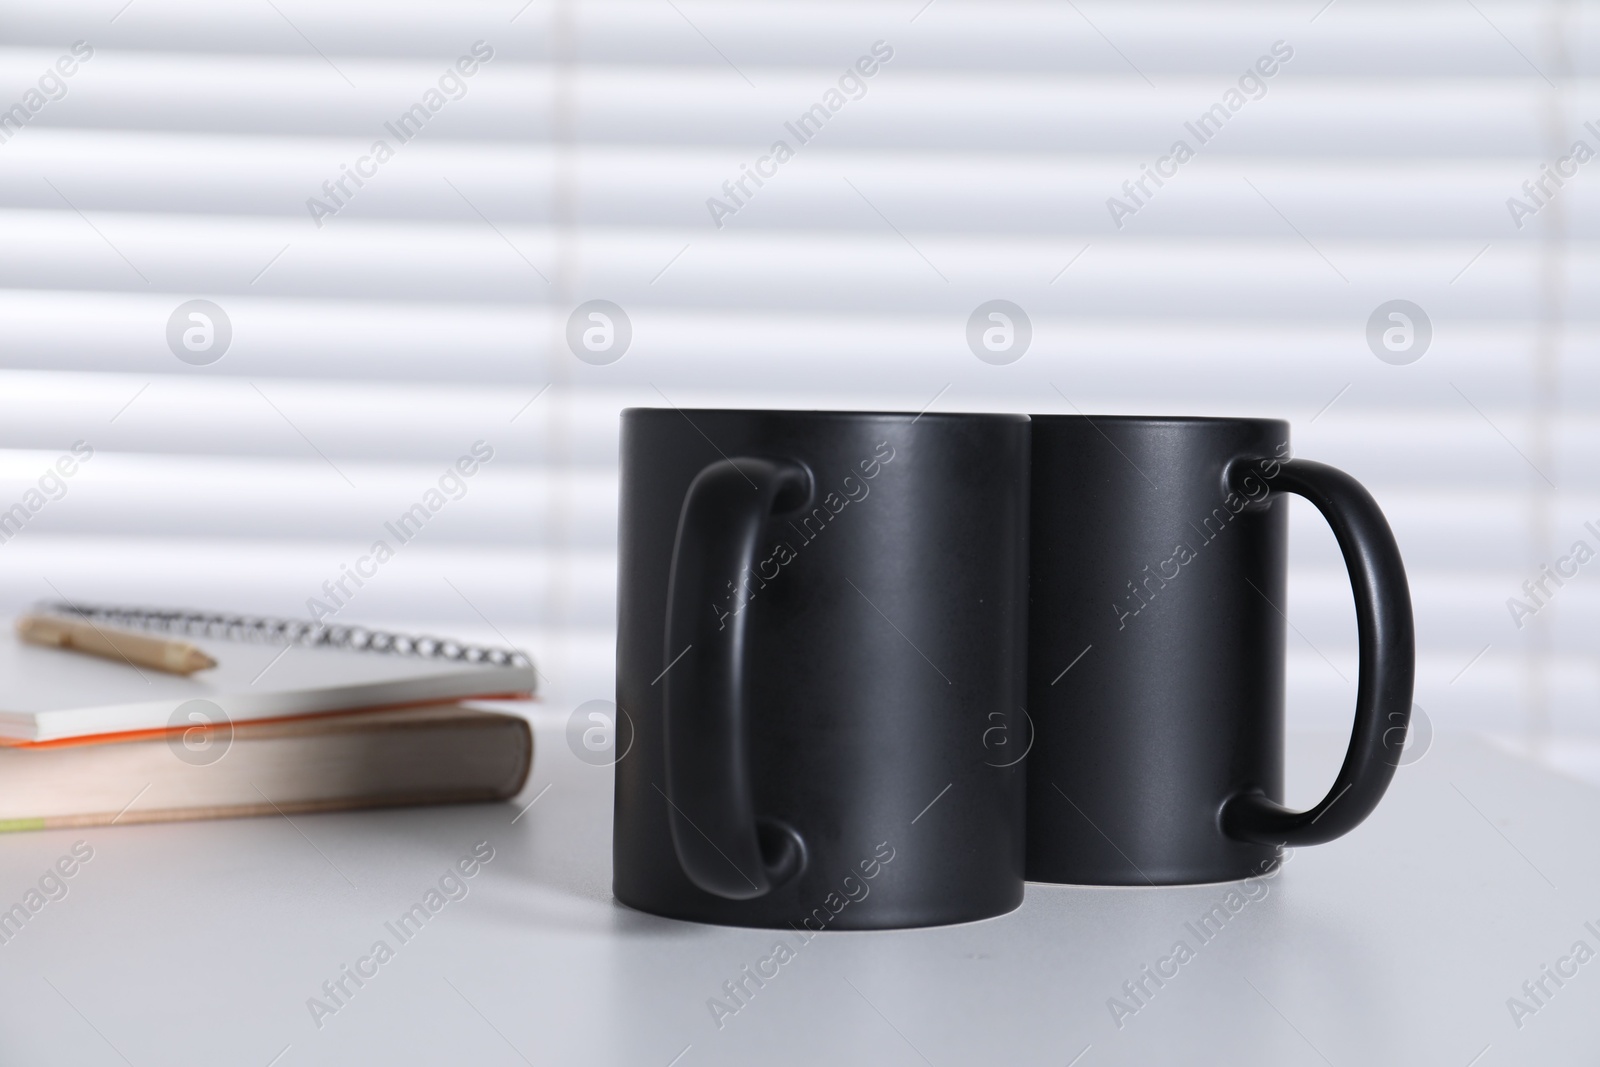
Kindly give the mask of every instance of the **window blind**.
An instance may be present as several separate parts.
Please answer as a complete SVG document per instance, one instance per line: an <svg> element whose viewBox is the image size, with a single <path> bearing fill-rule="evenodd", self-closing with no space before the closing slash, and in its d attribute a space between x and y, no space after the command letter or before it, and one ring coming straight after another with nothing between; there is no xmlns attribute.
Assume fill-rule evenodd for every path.
<svg viewBox="0 0 1600 1067"><path fill-rule="evenodd" d="M1436 726L1489 729L1577 770L1600 771L1600 565L1574 562L1577 541L1600 551L1596 342L1596 172L1575 145L1600 150L1595 8L1579 3L1034 4L1030 3L287 3L106 2L0 6L0 510L21 501L78 441L94 452L0 546L0 598L8 608L59 595L294 614L479 441L494 456L345 607L341 617L525 642L539 660L553 705L608 695L614 604L616 412L632 404L1243 414L1290 418L1296 454L1341 465L1370 486L1394 524L1412 578L1419 638L1418 703ZM1338 728L1354 700L1354 617L1336 546L1309 507L1293 506L1289 702L1294 723ZM973 311L998 298L1022 308L1032 336L1020 359L985 363L967 342ZM580 359L568 321L594 299L618 306L632 335L620 359Z"/></svg>

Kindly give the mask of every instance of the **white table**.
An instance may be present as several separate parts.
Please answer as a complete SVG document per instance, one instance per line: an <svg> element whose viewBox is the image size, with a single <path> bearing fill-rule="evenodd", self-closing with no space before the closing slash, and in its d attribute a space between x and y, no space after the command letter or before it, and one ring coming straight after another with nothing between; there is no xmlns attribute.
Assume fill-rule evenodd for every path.
<svg viewBox="0 0 1600 1067"><path fill-rule="evenodd" d="M536 774L519 803L11 835L0 839L0 907L8 906L80 838L95 854L0 954L0 1064L255 1065L416 1063L701 1065L852 1064L1336 1064L1593 1064L1600 1056L1600 958L1587 963L1517 1029L1505 1002L1581 938L1599 952L1600 868L1600 793L1465 737L1440 736L1423 760L1400 770L1390 795L1371 820L1343 841L1298 852L1262 898L1245 906L1205 945L1185 927L1224 899L1228 888L1086 889L1031 885L1021 909L997 920L925 931L825 934L806 946L718 1030L706 1001L770 949L778 933L664 921L617 905L609 894L610 770L582 765L565 747L563 715L547 714L538 723ZM482 840L495 856L404 945L386 927ZM1106 1002L1182 938L1196 954L1118 1030ZM388 960L317 1027L306 1002L382 938L396 950ZM1292 800L1309 798L1331 775L1340 740L1297 737L1291 747Z"/></svg>

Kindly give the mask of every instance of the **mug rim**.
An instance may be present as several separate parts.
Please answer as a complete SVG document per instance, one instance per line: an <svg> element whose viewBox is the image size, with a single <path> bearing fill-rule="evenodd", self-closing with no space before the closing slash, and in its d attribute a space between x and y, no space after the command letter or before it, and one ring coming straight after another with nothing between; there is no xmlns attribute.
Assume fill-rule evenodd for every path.
<svg viewBox="0 0 1600 1067"><path fill-rule="evenodd" d="M641 416L656 413L676 414L686 416L708 416L726 414L759 417L788 417L799 416L851 420L907 420L914 422L921 420L991 420L1016 424L1029 422L1034 417L1025 413L1003 412L929 412L817 409L731 408L697 408L630 406L621 410L622 417Z"/></svg>
<svg viewBox="0 0 1600 1067"><path fill-rule="evenodd" d="M1160 425L1212 425L1269 424L1289 426L1289 419L1265 416L1202 416L1180 415L1104 415L1051 413L1029 415L1031 419L1040 422L1082 421L1092 423L1110 423Z"/></svg>

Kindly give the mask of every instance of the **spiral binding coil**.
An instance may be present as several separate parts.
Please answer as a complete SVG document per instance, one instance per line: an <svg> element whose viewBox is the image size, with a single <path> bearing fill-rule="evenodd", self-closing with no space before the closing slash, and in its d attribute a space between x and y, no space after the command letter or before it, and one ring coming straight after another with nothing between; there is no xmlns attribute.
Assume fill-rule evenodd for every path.
<svg viewBox="0 0 1600 1067"><path fill-rule="evenodd" d="M519 650L465 644L448 638L394 633L355 625L324 625L303 620L155 608L127 607L50 602L38 605L35 610L60 616L102 622L113 626L207 638L350 650L509 667L532 667L530 658Z"/></svg>

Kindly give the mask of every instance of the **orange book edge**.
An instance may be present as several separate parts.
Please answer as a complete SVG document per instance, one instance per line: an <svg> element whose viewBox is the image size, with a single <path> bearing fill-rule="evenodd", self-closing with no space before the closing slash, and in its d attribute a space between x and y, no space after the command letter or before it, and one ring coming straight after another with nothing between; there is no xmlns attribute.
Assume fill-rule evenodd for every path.
<svg viewBox="0 0 1600 1067"><path fill-rule="evenodd" d="M234 723L193 726L175 726L87 735L38 741L0 737L0 747L22 749L49 749L91 744L114 743L152 739L181 734L193 729L214 730L220 725L240 728L257 724L279 723L357 715L372 712L397 710L475 700L535 700L532 691L506 693L479 694L447 699L433 699L265 718L253 718Z"/></svg>

